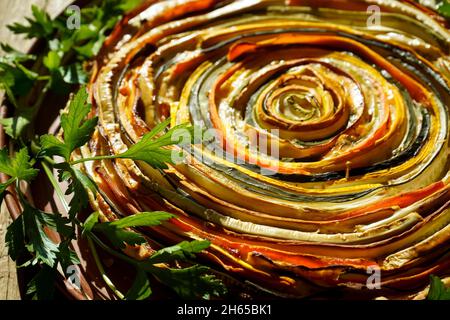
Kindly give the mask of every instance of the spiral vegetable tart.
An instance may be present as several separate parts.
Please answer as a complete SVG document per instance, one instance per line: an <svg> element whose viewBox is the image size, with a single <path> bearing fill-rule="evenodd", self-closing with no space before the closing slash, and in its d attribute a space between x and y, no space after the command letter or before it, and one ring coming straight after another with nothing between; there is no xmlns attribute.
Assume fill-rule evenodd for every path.
<svg viewBox="0 0 450 320"><path fill-rule="evenodd" d="M99 118L98 128L89 144L81 149L78 158L122 153L159 123L170 117L172 126L188 123L215 134L214 139L201 139L192 144L172 147L188 156L184 160L163 170L153 169L147 164L126 159L106 160L85 163L83 168L97 184L100 192L90 197L103 222L142 211L165 210L178 216L160 226L140 230L149 240L149 244L126 248L129 255L142 259L152 254L152 241L173 244L183 240L206 239L212 243L200 258L218 271L229 275L239 283L281 297L309 297L333 290L350 297L416 298L426 286L432 273L444 278L450 274L450 207L448 119L450 100L450 35L447 22L432 11L412 1L259 0L237 1L187 0L149 2L122 20L107 40L98 58L90 86L94 112ZM373 289L370 278L378 272L380 281ZM379 9L379 23L369 23L372 16Z"/></svg>

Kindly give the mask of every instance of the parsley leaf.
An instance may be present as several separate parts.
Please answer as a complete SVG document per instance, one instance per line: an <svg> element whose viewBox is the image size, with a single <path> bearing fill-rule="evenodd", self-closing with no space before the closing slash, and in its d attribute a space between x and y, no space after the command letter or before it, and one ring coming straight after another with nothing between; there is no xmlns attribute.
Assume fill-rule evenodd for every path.
<svg viewBox="0 0 450 320"><path fill-rule="evenodd" d="M86 72L85 72L81 63L75 62L77 63L73 63L66 66L61 66L58 70L64 82L70 84L84 84L88 82L88 76Z"/></svg>
<svg viewBox="0 0 450 320"><path fill-rule="evenodd" d="M67 270L69 266L80 264L80 261L77 255L74 251L70 249L70 238L68 238L68 240L63 241L59 244L57 256L63 270Z"/></svg>
<svg viewBox="0 0 450 320"><path fill-rule="evenodd" d="M88 217L85 221L83 225L83 235L84 235L89 232L91 232L93 228L98 222L99 216L99 212L97 211L95 212L94 212L90 215Z"/></svg>
<svg viewBox="0 0 450 320"><path fill-rule="evenodd" d="M153 212L144 212L133 215L128 216L123 218L109 223L112 227L119 228L139 227L146 226L153 226L160 225L162 222L175 217L174 215L166 212L160 211L155 211Z"/></svg>
<svg viewBox="0 0 450 320"><path fill-rule="evenodd" d="M28 284L26 293L31 296L33 300L49 300L53 298L55 287L53 284L56 280L56 270L50 267L44 265L41 269Z"/></svg>
<svg viewBox="0 0 450 320"><path fill-rule="evenodd" d="M63 157L69 162L71 153L76 149L84 145L89 139L95 129L97 122L97 117L83 121L84 119L90 111L91 105L87 103L88 94L85 87L82 87L76 94L69 104L68 112L61 115L61 124L64 134L64 140L63 142L54 136L49 134L41 136L40 140L42 148L40 154L46 156L58 155Z"/></svg>
<svg viewBox="0 0 450 320"><path fill-rule="evenodd" d="M169 119L161 123L148 133L144 135L140 141L133 145L125 152L114 156L111 158L124 158L143 161L155 168L159 168L163 169L167 168L167 163L173 163L173 151L169 149L165 149L162 147L173 145L181 145L182 142L189 143L193 141L194 137L194 131L195 127L187 124L183 124L173 127L160 137L155 139L153 138L167 126ZM181 158L183 154L181 150L177 156Z"/></svg>
<svg viewBox="0 0 450 320"><path fill-rule="evenodd" d="M32 168L34 161L30 161L30 158L28 154L27 148L23 148L12 157L8 157L8 152L6 148L0 149L0 172L4 173L16 179L21 180L29 181L33 179L37 174L39 170Z"/></svg>
<svg viewBox="0 0 450 320"><path fill-rule="evenodd" d="M158 268L154 267L151 272L163 283L174 290L182 299L197 299L201 298L205 299L209 299L213 296L219 296L224 294L227 292L225 287L222 282L213 275L208 274L209 268L204 266L196 265L190 267L181 269L171 268Z"/></svg>
<svg viewBox="0 0 450 320"><path fill-rule="evenodd" d="M37 209L31 207L29 204L25 203L23 213L18 218L15 225L13 224L8 227L6 236L8 240L7 244L9 248L13 248L12 257L18 252L24 252L25 247L30 252L35 254L35 262L41 262L52 267L56 260L56 254L58 251L58 246L51 240L48 237L44 230L45 223L48 217L44 216L47 214ZM12 233L16 234L20 233L22 224L24 233L19 236L15 235L13 237ZM25 240L21 243L16 241L18 240Z"/></svg>
<svg viewBox="0 0 450 320"><path fill-rule="evenodd" d="M35 164L30 159L28 153L27 148L23 148L12 157L9 157L7 149L4 148L0 150L0 172L1 172L11 177L9 180L4 183L0 184L0 203L3 198L6 188L10 185L16 181L20 180L29 181L36 177L38 170L31 167Z"/></svg>
<svg viewBox="0 0 450 320"><path fill-rule="evenodd" d="M440 278L433 275L432 274L431 279L430 287L427 298L429 300L450 300L450 288L446 288L446 287Z"/></svg>
<svg viewBox="0 0 450 320"><path fill-rule="evenodd" d="M210 246L210 242L208 241L195 240L190 242L184 241L176 245L169 247L164 248L159 250L150 257L147 261L153 264L162 263L166 263L175 260L184 260L195 257L194 253L198 253Z"/></svg>
<svg viewBox="0 0 450 320"><path fill-rule="evenodd" d="M22 254L26 250L25 245L25 228L22 215L15 220L8 226L5 238L5 243L8 248L8 253L12 260L16 261Z"/></svg>
<svg viewBox="0 0 450 320"><path fill-rule="evenodd" d="M27 94L33 86L35 81L38 77L38 74L26 68L23 64L36 60L35 56L19 52L8 45L0 44L1 48L5 53L4 55L0 57L0 88L4 89L11 103L18 107L14 97L15 95L19 96L23 96Z"/></svg>
<svg viewBox="0 0 450 320"><path fill-rule="evenodd" d="M81 12L80 28L73 30L67 27L67 18L73 13L67 12L54 19L50 18L48 14L37 6L32 6L32 16L27 18L24 24L16 23L7 27L12 31L30 39L35 38L44 40L45 46L42 50L41 59L37 60L35 56L22 53L5 44L0 45L5 54L0 58L0 88L6 92L7 100L18 109L12 118L0 119L0 123L3 124L8 135L15 139L29 140L33 135L33 123L48 89L57 94L67 94L70 90L72 84L87 84L88 76L83 66L83 62L97 55L110 31L122 17L123 13L136 5L141 0L129 0L123 1L113 0L111 1L100 1L98 5L82 7ZM18 98L27 96L35 85L36 81L47 81L40 97L33 106L19 106ZM30 63L34 63L33 69L26 68ZM41 75L33 70L42 70ZM40 68L41 60L45 69Z"/></svg>
<svg viewBox="0 0 450 320"><path fill-rule="evenodd" d="M450 19L450 2L446 1L442 1L438 6L437 9L440 14L449 19Z"/></svg>
<svg viewBox="0 0 450 320"><path fill-rule="evenodd" d="M141 269L138 269L137 274L132 286L128 292L125 297L126 300L143 300L147 298L151 295L152 291L151 289L149 280L147 275L146 272Z"/></svg>
<svg viewBox="0 0 450 320"><path fill-rule="evenodd" d="M69 224L70 220L59 215L47 213L31 206L18 190L23 209L22 214L7 228L6 239L6 243L9 249L9 253L12 259L16 260L22 253L27 251L34 255L33 264L38 263L42 263L52 267L56 266L57 259L57 255L61 254L57 244L52 241L45 232L45 228L53 229L63 237L72 237L74 230Z"/></svg>
<svg viewBox="0 0 450 320"><path fill-rule="evenodd" d="M6 133L11 137L15 139L19 139L19 137L23 137L24 134L31 124L35 115L35 109L31 108L22 107L16 109L15 115L13 117L0 119L0 124L2 124Z"/></svg>
<svg viewBox="0 0 450 320"><path fill-rule="evenodd" d="M87 190L89 190L95 194L97 190L95 185L90 178L86 176L83 172L78 169L71 166L66 162L57 164L53 166L58 169L58 177L60 182L65 181L69 181L69 184L65 194L67 195L74 194L69 204L69 216L73 218L78 213L83 209L87 207L89 199Z"/></svg>
<svg viewBox="0 0 450 320"><path fill-rule="evenodd" d="M144 243L146 241L144 237L140 234L135 232L113 227L111 227L109 223L102 223L95 226L93 230L100 232L106 236L115 248L125 249L126 245L125 244L131 245L131 246Z"/></svg>
<svg viewBox="0 0 450 320"><path fill-rule="evenodd" d="M124 0L120 1L116 0L111 2L115 3L114 4L114 7L115 9L120 11L127 12L135 8L141 3L142 3L142 0Z"/></svg>
<svg viewBox="0 0 450 320"><path fill-rule="evenodd" d="M30 60L35 60L36 56L31 54L25 53L23 53L15 49L11 46L7 44L3 43L0 43L0 48L6 53L0 57L0 61L7 63L26 62Z"/></svg>
<svg viewBox="0 0 450 320"><path fill-rule="evenodd" d="M55 71L56 70L60 67L61 63L61 55L59 52L55 51L49 51L47 55L43 58L43 62L46 67L51 71Z"/></svg>
<svg viewBox="0 0 450 320"><path fill-rule="evenodd" d="M0 183L0 205L3 199L4 194L8 186L19 180L23 180L28 181L32 180L37 174L39 170L32 168L34 162L30 160L27 149L23 148L12 157L9 157L7 149L3 148L4 149L0 149L0 172L10 176L10 179L3 183Z"/></svg>
<svg viewBox="0 0 450 320"><path fill-rule="evenodd" d="M50 39L54 33L55 29L54 25L48 14L42 9L33 4L32 9L33 18L26 18L28 25L17 23L7 27L16 34L23 34L26 38L30 39L35 38L43 38Z"/></svg>
<svg viewBox="0 0 450 320"><path fill-rule="evenodd" d="M125 248L125 244L132 245L140 244L146 241L142 235L133 231L124 230L125 228L160 225L164 221L174 217L175 216L169 213L156 211L157 212L145 212L132 215L112 222L100 223L94 224L93 230L103 233L111 242L115 247L123 249Z"/></svg>
<svg viewBox="0 0 450 320"><path fill-rule="evenodd" d="M1 44L1 48L7 53L2 57L0 57L0 89L4 90L7 96L8 100L15 108L14 116L9 118L1 118L0 122L4 127L5 132L14 139L21 137L26 128L29 126L37 111L30 107L21 105L15 97L22 97L27 95L35 83L39 78L38 74L26 68L23 64L36 60L35 56L21 53L9 46Z"/></svg>

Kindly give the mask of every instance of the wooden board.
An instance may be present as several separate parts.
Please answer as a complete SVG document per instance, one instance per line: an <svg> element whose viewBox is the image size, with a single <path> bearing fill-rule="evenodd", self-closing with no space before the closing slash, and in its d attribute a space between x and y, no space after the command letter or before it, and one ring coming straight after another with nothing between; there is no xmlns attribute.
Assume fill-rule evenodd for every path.
<svg viewBox="0 0 450 320"><path fill-rule="evenodd" d="M7 226L10 222L10 219L7 210L5 210L5 206L3 206L0 215L0 300L15 300L20 298L19 290L17 282L17 278L15 265L13 261L9 258L7 249L4 242L5 234Z"/></svg>
<svg viewBox="0 0 450 320"><path fill-rule="evenodd" d="M52 17L60 12L72 1L68 0L2 0L0 6L0 42L9 44L19 50L26 50L32 45L32 40L25 40L9 31L6 26L15 22L24 22L24 17L31 16L31 5L35 4L46 10ZM14 263L8 256L8 252L4 242L6 229L11 221L8 212L3 204L0 214L0 300L5 300L20 299L20 296L17 281L16 268ZM0 93L0 102L4 94Z"/></svg>

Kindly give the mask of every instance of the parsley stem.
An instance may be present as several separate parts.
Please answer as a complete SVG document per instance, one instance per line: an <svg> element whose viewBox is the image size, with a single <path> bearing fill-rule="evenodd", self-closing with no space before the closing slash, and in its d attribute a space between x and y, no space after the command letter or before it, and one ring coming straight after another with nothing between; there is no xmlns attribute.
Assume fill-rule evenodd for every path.
<svg viewBox="0 0 450 320"><path fill-rule="evenodd" d="M16 181L16 178L12 178L8 179L5 183L4 182L5 188L9 186Z"/></svg>
<svg viewBox="0 0 450 320"><path fill-rule="evenodd" d="M37 143L36 140L32 140L30 146L31 152L33 153L34 157L37 157L39 153L40 149L40 148Z"/></svg>
<svg viewBox="0 0 450 320"><path fill-rule="evenodd" d="M51 158L47 156L44 156L43 158L46 162L52 166L54 166L56 164L54 160Z"/></svg>
<svg viewBox="0 0 450 320"><path fill-rule="evenodd" d="M38 81L43 81L50 80L51 78L51 77L47 75L45 76L40 76L36 78Z"/></svg>
<svg viewBox="0 0 450 320"><path fill-rule="evenodd" d="M117 156L115 155L105 155L101 156L96 156L94 157L82 158L68 163L72 166L73 165L74 165L85 162L99 160L108 160L117 158Z"/></svg>
<svg viewBox="0 0 450 320"><path fill-rule="evenodd" d="M101 275L103 280L119 299L123 300L125 297L115 286L108 276L107 276L99 257L94 244L91 237L87 237L88 244L92 253L94 260Z"/></svg>
<svg viewBox="0 0 450 320"><path fill-rule="evenodd" d="M54 166L56 164L53 158L52 158L48 156L41 156L39 155L40 151L40 148L35 140L34 139L31 143L30 148L31 146L31 151L32 151L36 158L42 158L43 161L47 162L50 166Z"/></svg>
<svg viewBox="0 0 450 320"><path fill-rule="evenodd" d="M88 234L87 232L87 237L94 241L99 247L108 253L134 266L139 269L141 269L147 272L153 273L156 267L152 265L146 264L142 262L144 261L138 261L131 258L124 254L112 249L98 238L94 233L90 232Z"/></svg>
<svg viewBox="0 0 450 320"><path fill-rule="evenodd" d="M112 255L131 264L137 267L139 262L127 256L112 249L100 240L96 235L91 232L89 234L88 232L88 237L92 239L100 248Z"/></svg>
<svg viewBox="0 0 450 320"><path fill-rule="evenodd" d="M51 86L51 79L50 79L41 90L41 93L35 103L32 107L33 111L32 118L34 120L40 109L44 101Z"/></svg>
<svg viewBox="0 0 450 320"><path fill-rule="evenodd" d="M20 107L13 93L12 92L11 88L7 85L3 85L2 88L5 92L7 97L12 104L16 109L19 109Z"/></svg>
<svg viewBox="0 0 450 320"><path fill-rule="evenodd" d="M65 198L64 194L54 176L48 165L43 161L42 160L41 164L49 180L52 185L66 212L69 212L70 210L69 206Z"/></svg>

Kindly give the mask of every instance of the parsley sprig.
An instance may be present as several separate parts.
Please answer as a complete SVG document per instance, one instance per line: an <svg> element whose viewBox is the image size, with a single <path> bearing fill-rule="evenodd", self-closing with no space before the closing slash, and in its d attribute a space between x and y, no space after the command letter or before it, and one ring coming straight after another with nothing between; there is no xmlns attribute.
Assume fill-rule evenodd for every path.
<svg viewBox="0 0 450 320"><path fill-rule="evenodd" d="M76 85L85 84L88 79L88 73L85 68L90 66L87 61L97 55L110 31L126 12L133 8L142 1L138 0L104 0L95 1L97 5L80 8L80 28L69 28L67 22L73 13L69 10L55 19L51 19L45 11L36 6L32 6L32 17L28 17L26 24L16 23L7 27L13 32L22 35L27 39L39 39L42 46L39 56L21 53L7 44L1 44L1 48L5 55L0 58L0 88L5 91L9 102L16 108L10 118L0 119L0 123L4 126L5 132L14 139L26 141L34 137L34 121L41 107L47 93L67 95ZM39 99L35 99L36 92L40 93Z"/></svg>
<svg viewBox="0 0 450 320"><path fill-rule="evenodd" d="M44 135L40 137L41 150L40 156L51 156L58 155L64 158L71 165L75 165L84 162L97 160L130 159L138 161L143 161L156 168L167 168L166 163L172 163L173 155L176 151L163 148L163 147L173 145L181 145L184 135L174 133L182 132L190 137L189 142L193 141L195 127L183 124L173 127L157 139L154 138L163 131L170 122L170 119L165 120L148 133L143 136L139 142L130 146L128 150L122 153L114 155L105 155L88 158L83 158L70 162L70 155L73 151L86 143L90 138L90 136L97 123L97 118L93 118L82 123L83 119L89 112L91 108L90 104L86 103L87 93L85 90L80 90L75 96L70 105L69 112L61 114L61 123L64 133L64 137L62 141L53 135ZM176 157L182 157L183 151L179 151Z"/></svg>
<svg viewBox="0 0 450 320"><path fill-rule="evenodd" d="M49 292L39 287L55 277L51 270L55 272L59 264L65 269L69 265L79 263L75 254L70 248L70 243L75 237L75 227L80 227L87 238L99 269L106 283L120 299L145 299L151 294L149 276L168 285L181 296L187 298L209 297L213 295L219 295L225 292L223 284L208 272L209 268L194 264L182 269L170 267L172 261L191 260L195 255L208 247L210 242L196 240L161 249L145 261L136 261L117 251L125 249L127 245L132 246L146 243L145 237L134 229L141 227L156 226L176 216L165 212L146 212L123 218L116 221L99 223L99 213L93 213L83 224L78 218L78 213L88 206L88 192L96 193L96 187L93 181L75 165L82 162L103 159L114 159L125 158L143 161L157 168L165 168L171 162L170 151L164 147L179 143L181 139L171 139L172 134L178 129L187 129L189 133L194 129L184 125L175 127L162 134L162 130L167 126L168 121L161 123L125 152L117 155L88 158L72 161L72 153L87 142L96 129L97 117L87 117L91 110L86 89L82 87L71 100L66 111L61 113L61 138L48 134L40 137L40 147L34 158L30 159L27 148L23 148L12 158L7 157L6 149L0 150L0 170L12 177L2 185L3 189L16 182L23 210L22 215L9 226L6 239L11 257L16 260L22 253L28 251L32 257L26 264L42 263L44 266L30 284L29 291L37 298L42 298ZM53 185L69 215L67 219L61 215L43 212L31 205L18 187L20 181L31 181L39 171L33 167L36 162L40 163ZM136 279L128 294L123 294L118 290L106 274L97 254L94 244L135 266L137 271ZM74 194L72 200L68 205L50 168L57 170L59 181L69 180L69 185L66 194ZM54 229L61 237L61 242L57 245L46 235L45 228ZM51 157L60 156L64 161L57 162ZM105 244L98 235L104 236L110 244Z"/></svg>
<svg viewBox="0 0 450 320"><path fill-rule="evenodd" d="M21 180L30 181L36 177L38 170L33 168L33 162L31 161L26 148L22 148L15 156L9 157L7 149L0 150L0 172L1 172L11 177L4 183L0 183L0 201L2 200L7 187L16 182L18 182Z"/></svg>
<svg viewBox="0 0 450 320"><path fill-rule="evenodd" d="M94 212L84 223L84 233L106 251L121 259L130 263L136 268L136 279L126 295L120 294L125 300L146 299L151 293L149 276L152 276L170 287L182 298L204 298L208 299L212 296L219 296L225 294L226 290L222 283L212 275L208 273L209 268L198 265L193 265L183 268L174 268L167 265L174 261L186 261L192 258L210 245L209 241L197 240L189 242L185 241L176 245L158 250L147 259L142 261L136 261L118 252L114 251L100 240L93 232L97 230L107 237L110 242L116 247L123 247L125 243L130 244L142 243L146 241L142 236L125 229L142 226L154 226L175 216L164 212L147 212L134 215L109 223L98 223L98 213Z"/></svg>
<svg viewBox="0 0 450 320"><path fill-rule="evenodd" d="M36 6L32 6L32 15L24 24L16 23L8 28L26 38L40 40L39 54L23 53L6 44L0 44L3 54L0 58L0 89L6 93L6 101L12 111L11 116L0 120L4 130L11 138L18 152L9 154L7 148L0 150L0 171L10 178L0 184L0 202L9 190L17 194L23 213L7 228L6 241L11 259L26 261L20 267L39 265L40 270L28 285L27 293L34 299L49 299L54 293L54 283L58 271L80 262L70 243L77 238L76 228L81 230L89 245L100 274L109 288L121 299L145 299L152 293L151 282L158 281L166 284L182 297L190 298L209 297L224 294L226 290L222 283L212 275L207 267L198 265L192 261L195 255L209 246L209 241L194 240L158 250L146 261L136 261L123 253L123 248L145 243L146 239L137 229L145 227L158 225L176 217L166 212L145 212L110 222L99 222L99 213L94 213L84 222L80 221L79 214L88 207L90 193L96 195L98 191L96 185L77 165L83 162L98 160L130 159L144 162L156 168L166 168L168 163L172 163L172 152L178 152L180 157L183 151L175 151L165 147L181 143L182 137L174 138L176 130L183 129L192 135L193 128L183 125L163 132L169 123L169 119L160 124L121 154L97 156L72 160L73 152L88 142L97 125L97 118L91 114L91 107L85 85L89 76L90 60L98 54L109 32L125 13L137 6L141 0L101 0L81 9L80 27L71 31L67 26L67 20L72 13L67 12L54 19ZM43 106L48 94L67 95L81 86L61 115L61 136L45 135L37 137L34 130L35 119ZM46 174L68 214L45 212L35 207L25 194L23 187L34 179L39 173ZM136 267L136 279L124 295L108 277L97 252L98 248ZM56 242L49 237L47 230L52 230L59 235L60 241ZM60 186L61 181L69 182L65 193ZM64 195L71 195L72 199L68 204ZM184 261L184 268L177 267L179 261ZM60 156L62 160L55 161L54 156Z"/></svg>

